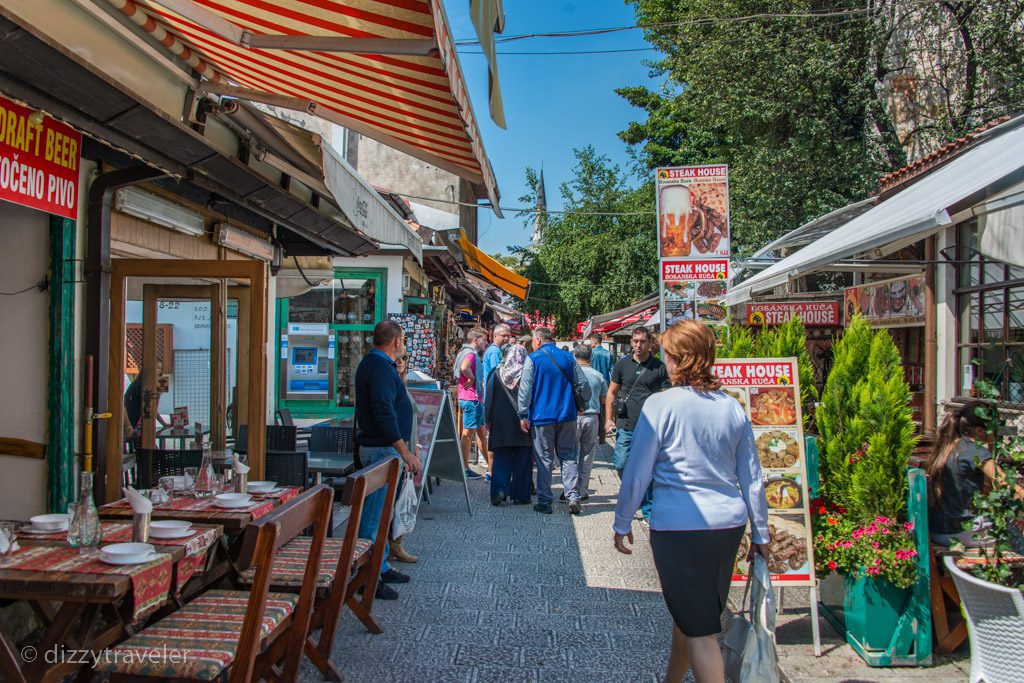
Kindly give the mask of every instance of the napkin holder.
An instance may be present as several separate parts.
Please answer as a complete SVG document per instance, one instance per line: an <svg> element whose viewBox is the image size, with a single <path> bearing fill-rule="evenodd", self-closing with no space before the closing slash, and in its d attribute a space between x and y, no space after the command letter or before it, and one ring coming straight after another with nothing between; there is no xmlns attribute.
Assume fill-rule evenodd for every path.
<svg viewBox="0 0 1024 683"><path fill-rule="evenodd" d="M236 493L248 493L248 473L233 471L232 474L232 490Z"/></svg>
<svg viewBox="0 0 1024 683"><path fill-rule="evenodd" d="M132 542L145 543L149 541L150 525L152 514L151 512L143 513L133 512Z"/></svg>

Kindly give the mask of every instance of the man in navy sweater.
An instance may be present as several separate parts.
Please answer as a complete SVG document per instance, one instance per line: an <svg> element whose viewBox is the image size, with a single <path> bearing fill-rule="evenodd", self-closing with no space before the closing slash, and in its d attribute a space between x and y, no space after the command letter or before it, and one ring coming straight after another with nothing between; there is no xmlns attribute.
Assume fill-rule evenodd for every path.
<svg viewBox="0 0 1024 683"><path fill-rule="evenodd" d="M552 330L545 328L535 328L533 332L533 345L536 350L526 358L518 395L518 409L523 432L532 432L534 450L537 461L537 503L533 510L546 514L552 514L551 468L555 456L559 458L563 487L572 514L579 514L581 509L579 500L576 435L577 413L574 396L574 384L578 386L584 400L589 401L591 392L589 384L571 353L559 348L554 344Z"/></svg>
<svg viewBox="0 0 1024 683"><path fill-rule="evenodd" d="M380 322L374 327L373 338L374 347L360 362L355 373L355 438L360 447L360 459L363 466L368 466L392 456L400 456L407 471L415 475L420 469L420 460L408 447L412 439L413 407L404 384L397 370L395 360L405 354L404 333L399 323L389 320ZM385 501L386 489L380 489L366 498L360 523L359 536L372 541L376 536ZM398 593L386 584L408 582L410 577L390 568L387 559L388 553L386 547L376 597L383 599L397 599Z"/></svg>

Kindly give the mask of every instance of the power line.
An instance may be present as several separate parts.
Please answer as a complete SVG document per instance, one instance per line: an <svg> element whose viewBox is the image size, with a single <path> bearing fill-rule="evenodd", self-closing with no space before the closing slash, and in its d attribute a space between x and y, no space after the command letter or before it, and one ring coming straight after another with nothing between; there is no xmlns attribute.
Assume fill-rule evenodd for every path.
<svg viewBox="0 0 1024 683"><path fill-rule="evenodd" d="M535 213L569 215L620 216L648 215L652 216L656 215L656 211L622 212L610 212L563 210L541 210L534 207L507 207L503 206L499 208L503 211L526 213ZM432 197L419 196L397 192L392 193L408 199L422 200L426 201L477 208L492 208L487 205L443 199Z"/></svg>
<svg viewBox="0 0 1024 683"><path fill-rule="evenodd" d="M583 55L645 52L658 50L658 48L652 47L646 47L642 48L606 49L571 51L497 51L498 55L504 56L527 55ZM482 51L468 50L460 50L459 55L481 55L486 54Z"/></svg>

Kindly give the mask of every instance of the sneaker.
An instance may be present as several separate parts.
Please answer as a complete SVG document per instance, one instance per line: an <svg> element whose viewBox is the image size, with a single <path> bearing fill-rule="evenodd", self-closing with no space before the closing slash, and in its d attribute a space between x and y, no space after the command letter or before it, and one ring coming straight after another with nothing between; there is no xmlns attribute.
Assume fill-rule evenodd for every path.
<svg viewBox="0 0 1024 683"><path fill-rule="evenodd" d="M383 572L380 576L381 581L388 584L398 584L407 583L411 580L410 576L401 573L394 569L390 569L386 572Z"/></svg>
<svg viewBox="0 0 1024 683"><path fill-rule="evenodd" d="M492 506L500 506L504 499L504 494L499 494L497 495L492 495L490 499Z"/></svg>
<svg viewBox="0 0 1024 683"><path fill-rule="evenodd" d="M579 501L573 501L569 503L569 510L571 514L575 515L579 515L581 512L581 507Z"/></svg>
<svg viewBox="0 0 1024 683"><path fill-rule="evenodd" d="M544 514L552 514L553 512L552 508L550 504L543 504L539 503L534 505L533 509L537 512Z"/></svg>
<svg viewBox="0 0 1024 683"><path fill-rule="evenodd" d="M490 482L491 480L491 475L489 472L484 475L484 477L486 482Z"/></svg>
<svg viewBox="0 0 1024 683"><path fill-rule="evenodd" d="M478 479L484 476L469 468L466 468L465 475L467 479Z"/></svg>
<svg viewBox="0 0 1024 683"><path fill-rule="evenodd" d="M564 492L562 492L559 497L559 501L561 502L565 502L566 501L566 497Z"/></svg>
<svg viewBox="0 0 1024 683"><path fill-rule="evenodd" d="M399 593L394 589L386 584L382 581L379 581L377 587L375 594L375 599L388 600L397 600L399 597Z"/></svg>

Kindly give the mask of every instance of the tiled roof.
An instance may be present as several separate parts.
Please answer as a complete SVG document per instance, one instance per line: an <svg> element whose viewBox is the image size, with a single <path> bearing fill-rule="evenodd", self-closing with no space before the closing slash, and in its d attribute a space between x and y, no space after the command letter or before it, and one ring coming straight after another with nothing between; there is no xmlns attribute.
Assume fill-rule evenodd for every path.
<svg viewBox="0 0 1024 683"><path fill-rule="evenodd" d="M924 156L920 159L883 177L879 181L879 194L888 193L892 190L930 171L936 167L950 160L971 146L975 142L978 135L1011 119L1011 115L1006 115L986 123L969 133Z"/></svg>

